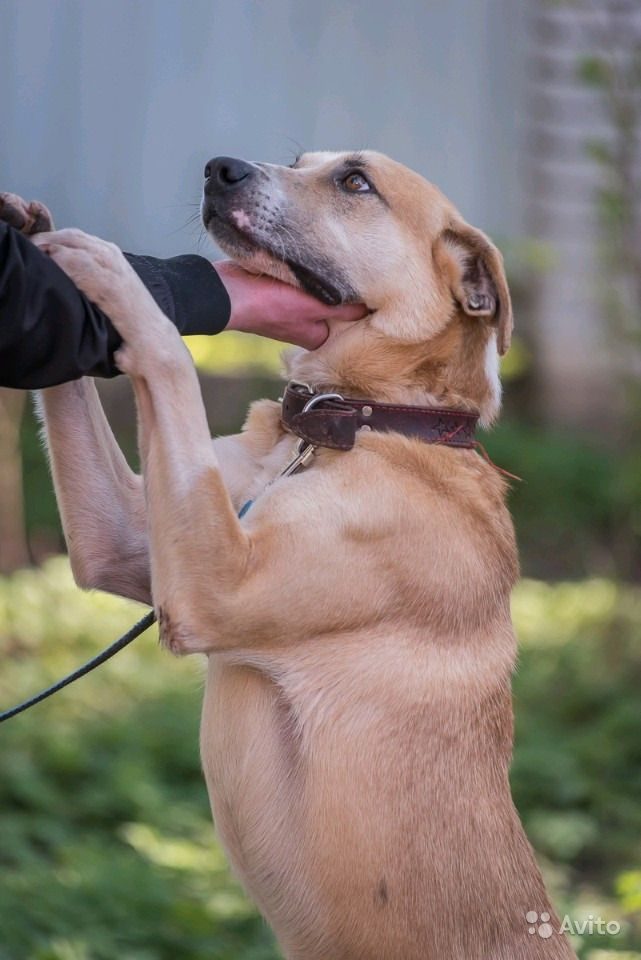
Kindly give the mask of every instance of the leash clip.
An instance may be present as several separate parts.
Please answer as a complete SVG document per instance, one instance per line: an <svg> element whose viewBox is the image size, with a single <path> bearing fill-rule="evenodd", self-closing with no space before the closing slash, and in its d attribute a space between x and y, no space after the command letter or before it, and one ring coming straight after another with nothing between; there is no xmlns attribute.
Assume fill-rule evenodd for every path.
<svg viewBox="0 0 641 960"><path fill-rule="evenodd" d="M312 445L301 439L297 444L295 454L293 458L281 472L278 477L287 477L307 466L315 454L316 448Z"/></svg>

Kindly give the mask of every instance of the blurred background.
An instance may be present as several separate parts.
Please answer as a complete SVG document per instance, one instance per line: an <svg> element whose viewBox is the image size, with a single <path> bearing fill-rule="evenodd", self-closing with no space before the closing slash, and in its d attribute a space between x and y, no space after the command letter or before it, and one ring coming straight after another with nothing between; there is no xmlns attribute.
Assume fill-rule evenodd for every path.
<svg viewBox="0 0 641 960"><path fill-rule="evenodd" d="M0 187L49 204L58 226L76 225L136 252L165 256L191 251L215 257L196 220L204 163L219 153L287 163L302 149L377 148L434 180L470 220L490 233L505 253L515 303L517 338L504 363L505 407L502 423L483 440L494 461L522 478L510 495L525 574L513 601L522 650L515 682L516 748L512 776L515 799L559 909L580 925L591 916L621 925L613 937L588 926L573 942L582 960L641 959L641 9L638 0L398 0L392 5L379 0L234 0L5 0L0 6ZM148 635L88 679L3 728L0 801L0 960L274 960L278 955L269 933L235 883L214 840L197 751L201 665L169 659ZM7 706L61 675L119 635L142 612L131 603L78 591L70 578L49 478L28 397L0 389L0 703ZM251 398L279 395L279 345L229 333L209 340L192 338L213 433L237 430ZM135 422L128 383L122 378L101 384L104 403L123 447L135 462Z"/></svg>

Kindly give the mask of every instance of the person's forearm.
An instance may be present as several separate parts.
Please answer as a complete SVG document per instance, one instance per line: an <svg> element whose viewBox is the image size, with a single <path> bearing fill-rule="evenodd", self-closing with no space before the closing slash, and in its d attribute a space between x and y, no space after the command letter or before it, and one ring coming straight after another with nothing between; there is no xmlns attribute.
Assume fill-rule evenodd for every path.
<svg viewBox="0 0 641 960"><path fill-rule="evenodd" d="M118 374L112 354L120 344L120 339L107 316L88 300L50 258L43 254L30 240L0 222L0 385L19 388L42 388L88 375L108 377ZM214 268L203 258L189 255L168 260L129 255L130 262L161 307L182 333L216 333L224 328L230 316L229 297Z"/></svg>
<svg viewBox="0 0 641 960"><path fill-rule="evenodd" d="M125 253L125 256L163 311L172 321L182 335L207 334L217 334L225 328L230 318L231 306L228 291L211 262L200 256L190 254L164 259Z"/></svg>
<svg viewBox="0 0 641 960"><path fill-rule="evenodd" d="M4 224L0 224L0 385L21 388L39 388L77 378L101 366L106 367L120 340L107 318L85 298L66 275L28 239Z"/></svg>

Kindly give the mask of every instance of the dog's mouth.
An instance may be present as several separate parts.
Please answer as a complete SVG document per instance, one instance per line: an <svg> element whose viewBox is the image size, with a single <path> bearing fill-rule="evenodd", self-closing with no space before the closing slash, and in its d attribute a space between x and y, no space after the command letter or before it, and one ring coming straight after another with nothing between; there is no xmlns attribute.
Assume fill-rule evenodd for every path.
<svg viewBox="0 0 641 960"><path fill-rule="evenodd" d="M339 290L328 279L306 266L289 258L284 261L298 281L302 289L322 302L330 306L336 306L342 303L343 299Z"/></svg>
<svg viewBox="0 0 641 960"><path fill-rule="evenodd" d="M224 216L209 205L203 211L203 223L207 231L226 254L232 258L239 266L251 273L269 274L279 280L299 287L326 305L336 306L353 298L344 295L337 283L327 275L330 270L316 260L312 264L291 256L279 238L253 229L247 216L240 217L236 211Z"/></svg>

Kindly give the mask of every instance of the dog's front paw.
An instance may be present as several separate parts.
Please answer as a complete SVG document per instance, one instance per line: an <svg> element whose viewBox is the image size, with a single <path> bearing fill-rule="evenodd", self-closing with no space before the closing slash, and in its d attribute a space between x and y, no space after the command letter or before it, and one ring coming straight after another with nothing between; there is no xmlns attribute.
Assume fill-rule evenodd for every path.
<svg viewBox="0 0 641 960"><path fill-rule="evenodd" d="M53 219L50 212L46 206L38 201L28 202L16 194L5 192L0 194L0 220L5 222L15 229L27 236L32 236L38 233L54 230Z"/></svg>
<svg viewBox="0 0 641 960"><path fill-rule="evenodd" d="M114 244L75 229L66 229L36 236L33 241L56 262L93 303L97 304L110 318L123 339L129 344L145 340L153 341L167 327L172 327L118 247Z"/></svg>
<svg viewBox="0 0 641 960"><path fill-rule="evenodd" d="M34 243L50 256L88 297L112 316L114 323L128 300L129 288L135 286L137 277L116 245L85 233L77 229L64 229L59 231L45 233L34 238Z"/></svg>
<svg viewBox="0 0 641 960"><path fill-rule="evenodd" d="M49 255L87 297L107 314L123 340L123 346L118 352L116 361L122 371L130 374L152 375L168 363L172 369L189 355L175 327L163 313L119 248L113 244L74 228L34 235L33 242Z"/></svg>

